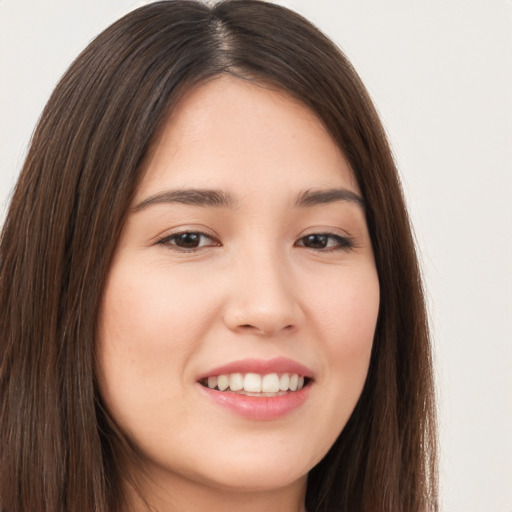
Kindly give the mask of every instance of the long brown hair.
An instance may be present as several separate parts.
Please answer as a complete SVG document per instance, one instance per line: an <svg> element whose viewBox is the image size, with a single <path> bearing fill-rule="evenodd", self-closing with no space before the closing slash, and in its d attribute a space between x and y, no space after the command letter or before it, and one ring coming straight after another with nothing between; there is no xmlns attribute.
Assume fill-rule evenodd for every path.
<svg viewBox="0 0 512 512"><path fill-rule="evenodd" d="M321 119L351 164L367 206L366 213L380 284L380 308L369 372L363 393L346 427L324 459L309 473L306 503L308 511L424 512L437 510L436 439L432 363L422 286L409 222L397 174L384 131L367 92L353 68L336 46L306 20L285 8L255 0L234 0L207 6L190 0L156 2L130 13L98 36L78 57L57 86L40 119L4 225L0 248L0 508L1 512L119 512L122 506L119 445L129 448L101 403L94 376L94 349L98 311L105 279L127 210L141 176L144 160L156 131L185 90L222 72L271 84L301 100Z"/></svg>

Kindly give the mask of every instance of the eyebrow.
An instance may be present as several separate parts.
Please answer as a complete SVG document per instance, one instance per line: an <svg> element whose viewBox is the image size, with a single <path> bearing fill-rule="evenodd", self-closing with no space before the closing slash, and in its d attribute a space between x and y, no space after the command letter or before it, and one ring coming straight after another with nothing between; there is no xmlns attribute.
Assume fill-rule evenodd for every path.
<svg viewBox="0 0 512 512"><path fill-rule="evenodd" d="M321 190L306 190L299 195L295 203L295 207L309 207L319 205L327 204L339 201L348 201L356 204L364 210L365 210L365 204L363 199L356 193L344 188L331 188L333 189Z"/></svg>
<svg viewBox="0 0 512 512"><path fill-rule="evenodd" d="M134 213L153 205L177 203L196 206L234 209L237 205L236 199L229 193L221 190L209 189L178 189L167 191L150 196L139 203L133 208ZM295 207L302 208L332 203L339 201L345 201L355 203L364 210L365 206L362 198L354 192L343 188L334 188L325 190L307 190L299 194L295 202Z"/></svg>
<svg viewBox="0 0 512 512"><path fill-rule="evenodd" d="M232 195L226 192L220 190L206 189L178 189L163 192L149 197L145 199L134 207L133 211L137 212L150 206L160 204L179 203L183 204L207 207L226 208L232 209L236 207L236 201Z"/></svg>

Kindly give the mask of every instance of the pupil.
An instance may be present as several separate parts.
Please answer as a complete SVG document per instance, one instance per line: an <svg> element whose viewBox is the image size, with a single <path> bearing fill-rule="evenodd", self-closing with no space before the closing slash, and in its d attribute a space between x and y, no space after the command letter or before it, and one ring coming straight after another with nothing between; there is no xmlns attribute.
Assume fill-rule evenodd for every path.
<svg viewBox="0 0 512 512"><path fill-rule="evenodd" d="M327 235L315 234L312 235L308 235L306 238L306 242L305 245L311 248L326 248L328 239Z"/></svg>
<svg viewBox="0 0 512 512"><path fill-rule="evenodd" d="M197 247L199 243L200 237L201 236L196 233L184 233L180 235L179 236L177 241L179 245L186 248L190 248Z"/></svg>

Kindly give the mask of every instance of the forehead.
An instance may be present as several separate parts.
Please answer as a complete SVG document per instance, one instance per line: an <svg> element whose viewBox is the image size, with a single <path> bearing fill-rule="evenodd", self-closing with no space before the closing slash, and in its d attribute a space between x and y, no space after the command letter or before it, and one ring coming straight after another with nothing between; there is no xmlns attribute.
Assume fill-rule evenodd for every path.
<svg viewBox="0 0 512 512"><path fill-rule="evenodd" d="M313 187L324 188L342 186L357 193L359 189L353 173L343 154L316 115L303 104L286 93L260 84L229 76L222 76L192 88L175 106L155 139L145 167L145 173L137 194L137 200L143 195L159 192L163 188L204 187L247 191L250 184L263 184L273 188L299 191Z"/></svg>

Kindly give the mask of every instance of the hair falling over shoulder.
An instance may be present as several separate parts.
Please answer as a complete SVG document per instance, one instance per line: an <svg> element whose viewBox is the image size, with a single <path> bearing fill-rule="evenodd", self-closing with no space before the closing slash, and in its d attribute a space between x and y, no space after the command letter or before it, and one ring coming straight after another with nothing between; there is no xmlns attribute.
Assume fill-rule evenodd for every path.
<svg viewBox="0 0 512 512"><path fill-rule="evenodd" d="M366 90L348 60L332 42L302 17L280 6L254 0L225 1L210 6L194 1L175 0L153 3L132 12L101 33L74 62L55 89L38 123L2 232L0 250L0 512L122 512L123 459L137 456L102 405L95 378L95 341L99 307L110 262L146 156L161 123L184 93L196 84L223 73L265 83L287 92L310 108L324 124L349 161L365 200L367 221L380 283L380 309L368 377L361 397L349 421L329 453L309 474L306 500L307 512L433 512L438 510L435 402L430 340L420 272L403 195L385 133Z"/></svg>

